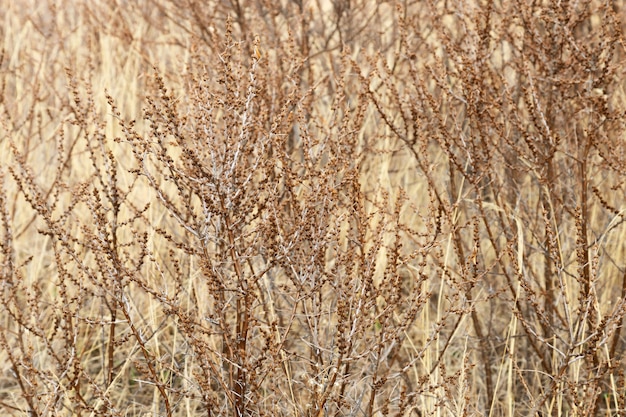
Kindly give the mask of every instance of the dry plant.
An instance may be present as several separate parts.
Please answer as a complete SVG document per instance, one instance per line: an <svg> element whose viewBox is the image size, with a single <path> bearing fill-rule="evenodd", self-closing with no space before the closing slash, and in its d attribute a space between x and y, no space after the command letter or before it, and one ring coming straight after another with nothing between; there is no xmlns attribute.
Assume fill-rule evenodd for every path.
<svg viewBox="0 0 626 417"><path fill-rule="evenodd" d="M622 2L480 2L288 1L104 0L26 1L2 4L0 183L0 410L13 416L409 416L622 415L626 409L623 320L626 309L626 197L624 17Z"/></svg>

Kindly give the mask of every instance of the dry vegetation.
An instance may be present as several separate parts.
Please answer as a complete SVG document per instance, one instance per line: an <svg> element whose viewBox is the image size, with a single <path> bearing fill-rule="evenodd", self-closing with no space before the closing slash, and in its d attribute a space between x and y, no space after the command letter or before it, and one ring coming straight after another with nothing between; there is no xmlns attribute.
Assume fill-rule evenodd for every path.
<svg viewBox="0 0 626 417"><path fill-rule="evenodd" d="M624 317L626 313L626 121L625 8L621 1L585 0L580 1L172 0L3 0L1 6L0 121L0 411L6 416L536 416L624 415L626 408Z"/></svg>

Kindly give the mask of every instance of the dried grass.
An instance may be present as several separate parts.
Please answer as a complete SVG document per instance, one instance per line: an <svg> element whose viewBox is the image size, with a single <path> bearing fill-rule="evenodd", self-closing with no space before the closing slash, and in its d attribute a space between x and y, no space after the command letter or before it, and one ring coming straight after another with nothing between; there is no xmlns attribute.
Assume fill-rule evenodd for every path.
<svg viewBox="0 0 626 417"><path fill-rule="evenodd" d="M376 2L371 0L302 2L159 0L38 1L2 2L0 221L0 409L8 416L141 416L407 416L622 415L626 409L623 320L626 309L626 182L623 4L619 2Z"/></svg>

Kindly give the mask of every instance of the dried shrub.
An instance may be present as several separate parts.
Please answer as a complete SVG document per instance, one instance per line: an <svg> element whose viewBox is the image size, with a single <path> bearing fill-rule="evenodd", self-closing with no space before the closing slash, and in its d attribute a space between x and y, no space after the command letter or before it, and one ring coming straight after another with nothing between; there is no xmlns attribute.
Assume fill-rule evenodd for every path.
<svg viewBox="0 0 626 417"><path fill-rule="evenodd" d="M1 333L0 409L11 415L321 416L498 415L620 415L625 408L623 322L626 292L623 11L619 2L395 2L304 2L143 0L136 2L33 2L31 15L7 3L1 12L8 46L0 59L2 124L0 186Z"/></svg>

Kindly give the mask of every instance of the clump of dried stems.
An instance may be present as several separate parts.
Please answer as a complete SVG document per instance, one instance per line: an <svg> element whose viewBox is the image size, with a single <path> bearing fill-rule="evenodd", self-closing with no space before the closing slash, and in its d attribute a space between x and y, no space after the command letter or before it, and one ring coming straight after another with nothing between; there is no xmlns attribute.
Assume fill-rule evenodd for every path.
<svg viewBox="0 0 626 417"><path fill-rule="evenodd" d="M623 3L594 0L549 2L487 1L451 2L315 1L78 0L32 1L2 3L0 184L0 408L5 416L412 416L623 415L626 411L623 317L626 313L626 93Z"/></svg>

